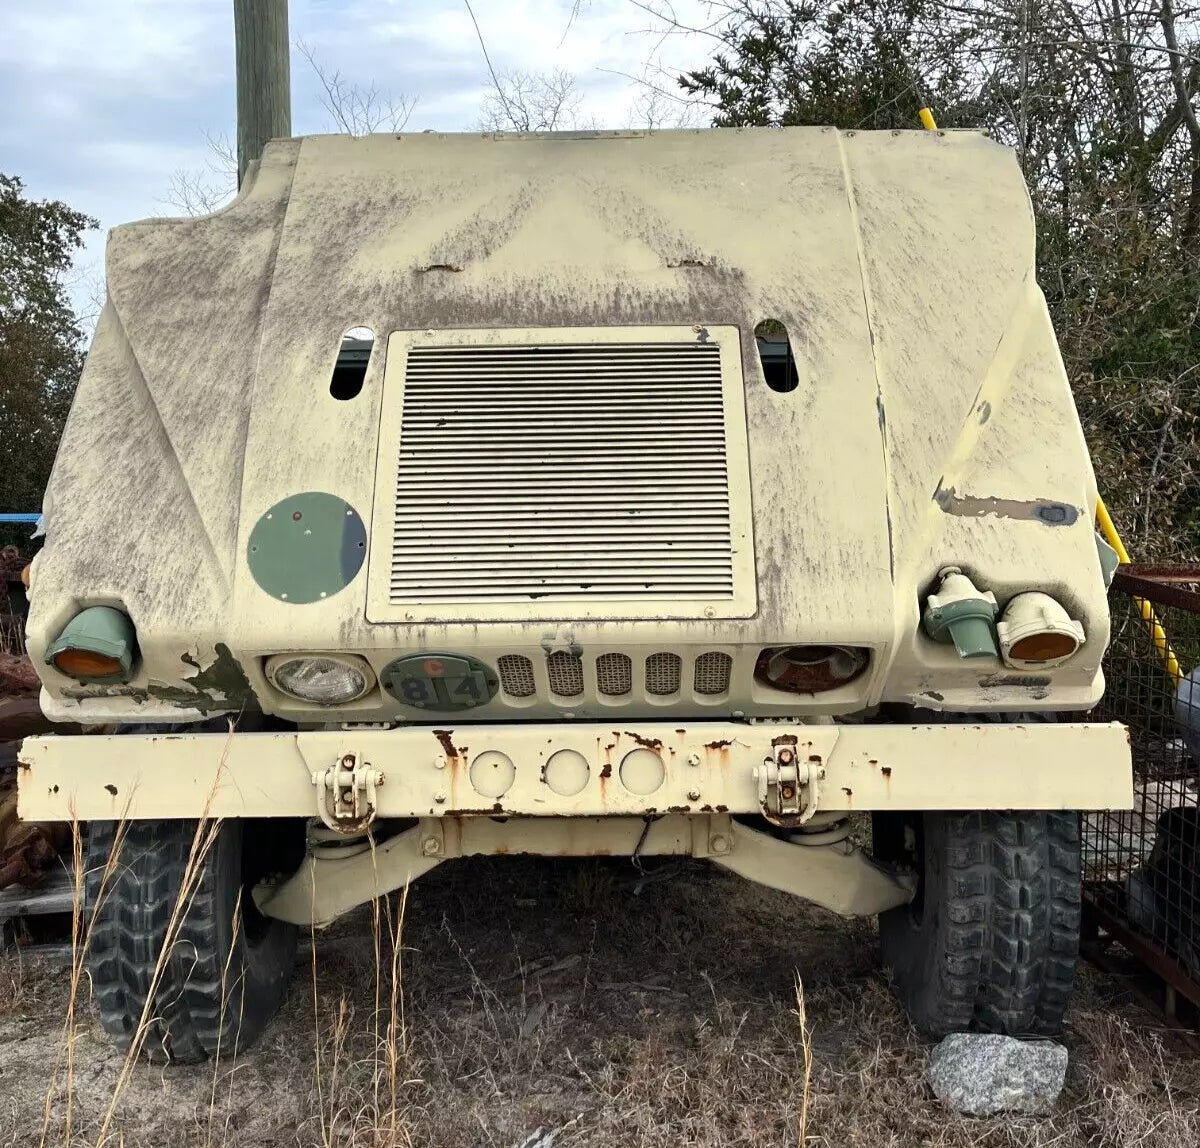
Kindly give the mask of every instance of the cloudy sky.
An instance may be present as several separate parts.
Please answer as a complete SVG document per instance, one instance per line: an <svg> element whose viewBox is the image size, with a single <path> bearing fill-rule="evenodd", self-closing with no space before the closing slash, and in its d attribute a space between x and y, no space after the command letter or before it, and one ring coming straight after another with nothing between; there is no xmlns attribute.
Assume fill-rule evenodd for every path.
<svg viewBox="0 0 1200 1148"><path fill-rule="evenodd" d="M60 199L100 220L102 228L148 215L177 213L170 203L172 181L178 172L203 173L212 165L206 137L235 136L232 0L0 0L0 171L20 176L34 197ZM354 81L418 99L406 130L471 130L479 125L488 76L464 0L290 0L291 35L304 41L324 67ZM637 121L639 88L626 77L644 74L648 62L671 71L702 63L713 46L705 36L668 37L636 0L472 0L495 68L541 72L560 67L574 74L582 100L578 116L590 126L625 127ZM334 129L321 103L318 77L292 48L293 130L297 135ZM103 237L90 238L73 292L81 309L102 261ZM702 25L709 11L706 0L673 0L680 21Z"/></svg>

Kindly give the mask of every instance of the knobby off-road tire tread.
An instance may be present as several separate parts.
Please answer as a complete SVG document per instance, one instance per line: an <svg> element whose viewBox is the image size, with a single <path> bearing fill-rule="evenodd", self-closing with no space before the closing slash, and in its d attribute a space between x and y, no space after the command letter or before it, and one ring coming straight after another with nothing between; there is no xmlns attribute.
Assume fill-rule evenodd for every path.
<svg viewBox="0 0 1200 1148"><path fill-rule="evenodd" d="M949 822L948 876L951 881L947 906L952 944L966 955L963 1003L970 985L970 970L977 960L977 991L970 1020L970 1027L1012 1034L1042 1034L1057 1030L1073 986L1080 916L1077 855L1079 822L1075 814L1015 815L1000 813L972 813ZM967 922L958 924L960 912Z"/></svg>
<svg viewBox="0 0 1200 1148"><path fill-rule="evenodd" d="M88 954L92 991L103 1029L123 1051L128 1051L134 1041L144 1001L148 998L183 883L196 822L173 823L166 835L158 823L135 821L125 825L119 856L105 880L105 871L118 831L118 822L93 822L88 826L86 889L87 921L95 914ZM195 930L199 921L180 921L175 944L163 964L155 999L146 1016L143 1051L153 1061L201 1062L207 1056L199 1025L190 1008L189 994L178 989L193 961L185 933ZM205 898L203 873L197 883L195 910ZM204 979L207 970L196 966L194 972Z"/></svg>
<svg viewBox="0 0 1200 1148"><path fill-rule="evenodd" d="M1073 813L1010 813L987 811L926 815L925 848L943 849L942 889L926 888L924 913L943 915L942 952L931 937L931 976L910 968L908 978L922 977L922 984L897 985L921 1025L936 1035L957 1031L977 1030L1018 1035L1052 1035L1058 1032L1073 987L1081 913L1078 815Z"/></svg>
<svg viewBox="0 0 1200 1148"><path fill-rule="evenodd" d="M117 832L116 822L92 822L88 829L85 921L89 921L100 897L87 955L93 994L104 1030L125 1051L134 1041L143 1003L147 999L181 893L186 896L147 1016L143 1053L152 1061L194 1063L216 1055L231 1056L251 1042L278 1003L254 999L254 989L244 993L246 970L242 942L234 937L230 889L223 887L240 868L240 845L233 827L222 827L204 860L196 867L190 892L182 889L197 827L196 821L132 821L125 826L119 857L105 881L105 871ZM256 1014L251 1019L243 1015L244 1006ZM291 955L287 943L282 944L285 959ZM201 846L210 828L203 829Z"/></svg>

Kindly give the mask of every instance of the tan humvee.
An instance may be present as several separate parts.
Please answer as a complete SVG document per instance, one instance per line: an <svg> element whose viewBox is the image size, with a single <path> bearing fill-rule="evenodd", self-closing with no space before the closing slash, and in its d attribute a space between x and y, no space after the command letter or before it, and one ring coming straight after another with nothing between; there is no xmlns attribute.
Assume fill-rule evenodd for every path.
<svg viewBox="0 0 1200 1148"><path fill-rule="evenodd" d="M108 296L45 500L46 546L34 564L28 638L51 718L130 727L117 735L27 740L19 799L25 818L88 821L93 980L104 1026L127 1045L185 873L197 818L222 818L181 926L196 958L167 970L152 1009L155 1050L188 1061L254 1038L282 997L296 925L332 918L462 854L692 854L846 914L881 914L884 954L900 994L927 1030L1053 1031L1070 992L1079 923L1079 821L1072 811L1130 803L1130 755L1122 727L1045 719L1097 703L1109 623L1093 473L1035 272L1031 209L1014 156L981 134L757 129L575 135L322 137L271 142L234 204L208 218L151 220L114 229L107 250ZM874 814L871 853L851 843L849 816ZM142 904L140 932L118 918L128 901ZM242 985L234 1008L216 999L221 983ZM102 871L113 843L123 843L123 865Z"/></svg>

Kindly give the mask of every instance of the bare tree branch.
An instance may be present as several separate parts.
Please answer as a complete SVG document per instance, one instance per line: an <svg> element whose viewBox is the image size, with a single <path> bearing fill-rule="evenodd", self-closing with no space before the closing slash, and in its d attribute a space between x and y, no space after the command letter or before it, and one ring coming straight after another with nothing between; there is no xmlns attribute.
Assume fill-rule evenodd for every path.
<svg viewBox="0 0 1200 1148"><path fill-rule="evenodd" d="M330 70L320 63L311 47L303 39L296 39L296 48L310 66L320 82L322 90L321 103L332 118L339 131L357 137L380 131L398 133L405 128L418 101L417 97L380 89L376 84L362 85L350 81L338 70Z"/></svg>

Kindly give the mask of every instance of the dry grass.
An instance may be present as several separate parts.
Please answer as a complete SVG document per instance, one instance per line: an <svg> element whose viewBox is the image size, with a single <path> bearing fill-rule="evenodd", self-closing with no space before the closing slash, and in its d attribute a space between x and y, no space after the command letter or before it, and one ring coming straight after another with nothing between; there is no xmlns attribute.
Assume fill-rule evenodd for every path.
<svg viewBox="0 0 1200 1148"><path fill-rule="evenodd" d="M287 1008L258 1047L235 1063L165 1069L130 1063L110 1048L85 1014L67 1032L71 1078L53 1082L48 1144L153 1146L282 1145L369 1148L397 1145L462 1145L471 1148L664 1148L682 1144L859 1148L912 1145L1190 1148L1200 1142L1200 1063L1169 1049L1171 1041L1106 978L1087 974L1065 1039L1073 1054L1066 1091L1055 1113L1043 1118L966 1119L945 1111L923 1082L928 1050L893 1002L877 967L871 926L851 923L697 864L663 867L672 878L647 881L622 863L505 860L447 864L416 884L406 904L394 897L314 937ZM82 988L68 972L10 962L0 964L0 1144L38 1144L48 1072L63 1043L50 1028Z"/></svg>

